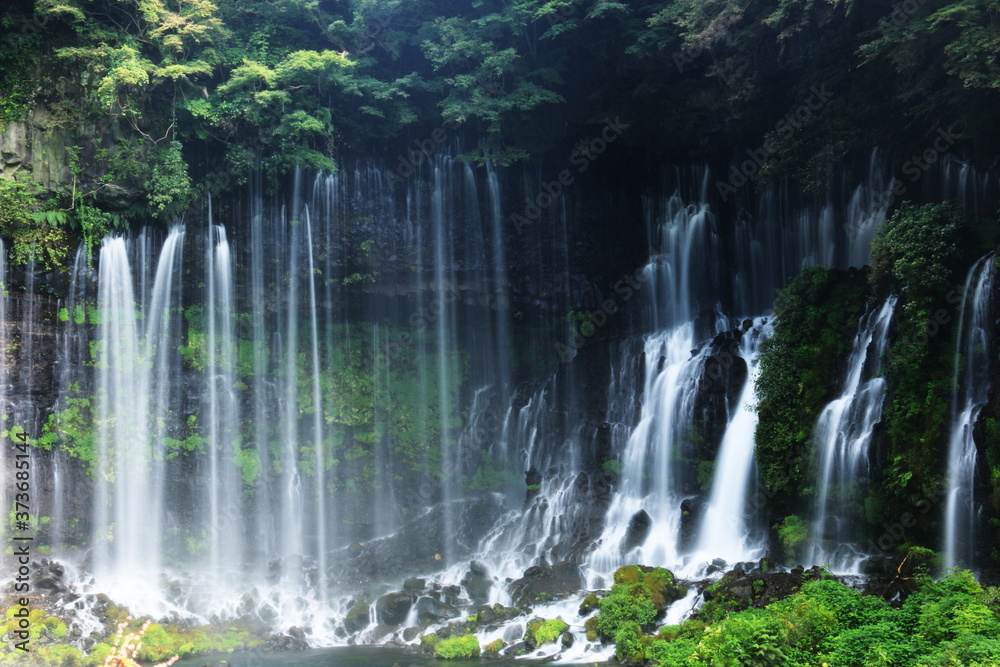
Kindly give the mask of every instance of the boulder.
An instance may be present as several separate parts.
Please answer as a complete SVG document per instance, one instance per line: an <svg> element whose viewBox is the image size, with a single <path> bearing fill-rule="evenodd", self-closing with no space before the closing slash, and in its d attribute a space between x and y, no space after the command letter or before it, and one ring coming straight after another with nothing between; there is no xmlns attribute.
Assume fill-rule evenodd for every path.
<svg viewBox="0 0 1000 667"><path fill-rule="evenodd" d="M482 604L488 602L492 583L488 577L488 571L482 564L477 561L471 561L469 570L463 578L461 584L464 588L469 598L473 603Z"/></svg>
<svg viewBox="0 0 1000 667"><path fill-rule="evenodd" d="M565 598L577 593L584 583L578 562L564 561L551 566L532 566L526 570L521 578L514 581L510 586L510 593L517 606L529 606L536 603Z"/></svg>
<svg viewBox="0 0 1000 667"><path fill-rule="evenodd" d="M623 553L626 553L637 547L641 546L646 540L652 528L652 520L646 511L641 509L633 515L629 521L623 541L622 548Z"/></svg>
<svg viewBox="0 0 1000 667"><path fill-rule="evenodd" d="M376 618L381 624L398 626L405 622L410 609L414 602L415 598L414 592L406 591L387 594L378 599L376 603Z"/></svg>
<svg viewBox="0 0 1000 667"><path fill-rule="evenodd" d="M430 597L421 597L416 601L415 605L417 617L417 622L421 624L438 624L457 617L462 613L457 608L449 604L434 599Z"/></svg>

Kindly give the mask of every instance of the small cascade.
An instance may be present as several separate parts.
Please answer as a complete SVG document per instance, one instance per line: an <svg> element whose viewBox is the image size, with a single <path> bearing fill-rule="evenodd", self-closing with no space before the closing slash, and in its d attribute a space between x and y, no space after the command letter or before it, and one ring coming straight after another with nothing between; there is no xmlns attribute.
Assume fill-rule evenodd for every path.
<svg viewBox="0 0 1000 667"><path fill-rule="evenodd" d="M714 217L708 208L706 193L708 170L701 170L700 193L693 204L686 201L679 189L665 199L644 198L644 210L651 255L644 272L650 286L646 301L650 310L648 321L656 330L677 327L693 320L708 303L709 288L713 283L709 258L718 256Z"/></svg>
<svg viewBox="0 0 1000 667"><path fill-rule="evenodd" d="M990 349L989 332L991 324L990 304L993 286L993 270L994 256L990 254L982 258L971 268L965 281L957 341L952 402L952 419L948 449L946 505L944 515L943 557L945 569L957 566L968 567L973 566L976 518L974 487L977 456L974 429L980 411L987 401L989 389Z"/></svg>
<svg viewBox="0 0 1000 667"><path fill-rule="evenodd" d="M870 245L878 229L885 220L890 202L890 188L892 182L887 171L887 162L883 152L876 148L870 154L867 172L867 177L857 185L851 194L845 209L843 226L847 239L847 266L861 267L869 264L871 253Z"/></svg>
<svg viewBox="0 0 1000 667"><path fill-rule="evenodd" d="M81 406L90 405L91 379L87 368L90 352L87 331L87 305L93 302L91 291L91 250L83 243L77 250L71 270L69 292L59 312L60 324L56 380L58 388L58 397L54 409L53 425L58 429L63 429L63 415L80 414ZM67 491L72 483L70 476L74 464L59 447L52 452L53 478L53 497L51 538L53 550L59 553L71 526L65 505ZM69 408L70 413L62 413Z"/></svg>
<svg viewBox="0 0 1000 667"><path fill-rule="evenodd" d="M581 427L562 424L559 415L553 413L553 406L559 404L558 383L552 378L531 394L520 408L509 407L501 418L495 411L498 404L485 401L486 392L480 392L475 406L479 408L461 442L467 444L481 432L498 436L488 445L487 460L496 462L503 467L498 473L511 481L517 495L510 499L509 507L475 548L475 558L483 563L493 580L518 579L529 566L555 563L575 555L580 547L573 538L587 514L586 487L578 476ZM489 603L511 604L511 600L503 586L492 586ZM463 562L443 575L443 580L459 582L468 564ZM546 439L556 432L562 432L563 440L554 447ZM529 487L526 498L523 485L524 473L511 470L528 470Z"/></svg>
<svg viewBox="0 0 1000 667"><path fill-rule="evenodd" d="M677 543L681 514L679 490L672 464L675 450L688 433L697 384L707 347L692 356L695 345L692 322L671 330L648 336L645 347L645 379L640 420L633 430L622 454L620 484L609 508L599 546L589 558L589 567L596 573L608 573L628 562L676 566L680 561ZM643 544L632 544L626 539L630 522L642 511L650 518L651 528Z"/></svg>
<svg viewBox="0 0 1000 667"><path fill-rule="evenodd" d="M881 374L884 355L888 344L890 327L897 299L890 296L879 309L868 312L860 320L847 365L847 373L840 396L825 406L818 419L814 435L820 454L817 499L812 521L808 557L808 563L823 565L838 573L856 574L863 554L853 541L857 532L852 530L864 495L864 488L869 481L869 446L874 428L881 419L885 390L885 381Z"/></svg>
<svg viewBox="0 0 1000 667"><path fill-rule="evenodd" d="M763 541L759 535L752 535L751 519L748 504L749 484L755 470L754 451L756 444L754 436L757 422L755 388L759 367L757 362L759 346L771 329L765 318L759 318L740 340L740 354L750 368L735 412L731 417L720 445L709 499L704 509L696 549L689 557L689 563L694 566L720 558L730 563L757 559L763 551Z"/></svg>

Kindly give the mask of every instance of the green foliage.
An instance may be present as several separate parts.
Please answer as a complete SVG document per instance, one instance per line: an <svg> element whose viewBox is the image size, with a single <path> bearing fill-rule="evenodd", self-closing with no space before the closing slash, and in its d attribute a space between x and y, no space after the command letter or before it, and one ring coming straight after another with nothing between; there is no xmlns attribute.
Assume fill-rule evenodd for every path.
<svg viewBox="0 0 1000 667"><path fill-rule="evenodd" d="M74 211L75 218L81 230L83 241L91 251L102 239L116 229L123 229L126 222L118 215L106 212L94 207L86 205L78 205Z"/></svg>
<svg viewBox="0 0 1000 667"><path fill-rule="evenodd" d="M620 567L614 574L614 583L607 598L598 601L600 611L596 619L596 628L600 635L618 642L619 636L630 641L637 627L647 626L663 613L670 602L683 596L684 591L676 586L673 574L664 568L646 568L635 565ZM631 652L627 651L622 656L630 656Z"/></svg>
<svg viewBox="0 0 1000 667"><path fill-rule="evenodd" d="M155 151L149 178L146 182L149 204L155 215L169 221L182 214L187 208L194 196L191 181L187 173L187 166L181 153L182 147L181 143L175 140L168 143L166 147Z"/></svg>
<svg viewBox="0 0 1000 667"><path fill-rule="evenodd" d="M503 639L499 638L484 647L482 652L487 656L498 656L500 652L504 647L505 643Z"/></svg>
<svg viewBox="0 0 1000 667"><path fill-rule="evenodd" d="M958 572L936 582L926 582L920 590L908 598L902 609L894 610L881 598L864 595L832 580L806 582L799 592L761 609L753 609L721 615L708 625L698 619L662 629L656 636L641 635L636 626L621 629L617 638L624 644L616 649L621 657L632 662L646 661L657 667L691 667L759 665L814 667L841 665L850 667L988 665L1000 654L999 615L982 602L985 593L967 572Z"/></svg>
<svg viewBox="0 0 1000 667"><path fill-rule="evenodd" d="M805 270L780 292L775 304L776 323L772 336L763 342L760 360L760 373L756 382L758 419L755 455L767 488L783 499L800 492L807 482L813 454L812 433L822 408L830 399L836 383L837 359L845 356L863 311L864 281L836 270L814 267Z"/></svg>
<svg viewBox="0 0 1000 667"><path fill-rule="evenodd" d="M69 247L68 234L60 225L66 222L66 214L59 211L46 210L40 197L42 190L37 183L0 179L0 235L12 240L11 258L15 263L26 264L32 257L44 269L65 269L63 262Z"/></svg>
<svg viewBox="0 0 1000 667"><path fill-rule="evenodd" d="M436 657L447 659L465 659L478 657L480 654L480 648L479 643L475 636L468 634L461 637L454 637L442 640L435 644L434 651Z"/></svg>
<svg viewBox="0 0 1000 667"><path fill-rule="evenodd" d="M961 221L955 208L947 204L923 205L903 204L880 230L872 245L872 285L878 289L891 289L901 295L893 343L889 351L886 374L892 398L885 415L892 444L885 483L886 493L903 499L934 483L937 447L947 421L949 396L953 370L953 340L948 323L958 320L952 305L960 301L960 290L954 291L960 261L959 230Z"/></svg>
<svg viewBox="0 0 1000 667"><path fill-rule="evenodd" d="M533 624L529 623L527 630L533 636L536 646L540 646L547 643L555 642L569 627L567 623L558 618L556 619L540 621Z"/></svg>
<svg viewBox="0 0 1000 667"><path fill-rule="evenodd" d="M788 515L780 522L774 526L786 554L791 561L797 558L802 548L809 538L809 526L806 520L797 515Z"/></svg>
<svg viewBox="0 0 1000 667"><path fill-rule="evenodd" d="M95 468L97 455L97 434L90 397L81 395L78 391L65 399L65 406L49 415L42 428L36 445L43 449L58 448L71 456L79 460L88 474L93 474Z"/></svg>
<svg viewBox="0 0 1000 667"><path fill-rule="evenodd" d="M907 309L921 309L953 287L955 269L960 258L958 243L958 231L962 221L957 210L952 204L931 204L920 206L906 202L881 227L872 243L872 262L871 281L876 285L886 281L893 288L906 293Z"/></svg>

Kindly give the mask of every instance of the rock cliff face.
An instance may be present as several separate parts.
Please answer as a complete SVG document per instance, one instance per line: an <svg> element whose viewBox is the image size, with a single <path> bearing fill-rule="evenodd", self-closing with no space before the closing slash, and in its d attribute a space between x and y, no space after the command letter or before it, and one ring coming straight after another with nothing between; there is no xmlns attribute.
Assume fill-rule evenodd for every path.
<svg viewBox="0 0 1000 667"><path fill-rule="evenodd" d="M107 115L98 122L67 121L40 101L19 120L10 123L0 131L0 179L33 181L41 186L44 196L62 196L72 207L83 193L92 194L92 202L108 210L120 210L137 200L141 193L130 190L121 182L111 182L106 177L109 166L108 160L116 153L119 139L124 136L118 119Z"/></svg>

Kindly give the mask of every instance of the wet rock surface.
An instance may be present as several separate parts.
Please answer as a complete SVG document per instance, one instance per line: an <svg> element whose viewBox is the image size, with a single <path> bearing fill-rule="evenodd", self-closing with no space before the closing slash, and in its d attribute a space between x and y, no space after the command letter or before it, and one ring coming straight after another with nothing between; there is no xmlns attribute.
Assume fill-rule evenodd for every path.
<svg viewBox="0 0 1000 667"><path fill-rule="evenodd" d="M521 578L511 583L509 591L516 605L523 606L565 598L575 594L582 588L584 583L579 564L572 561L563 561L550 567L542 566L534 566L527 569Z"/></svg>

